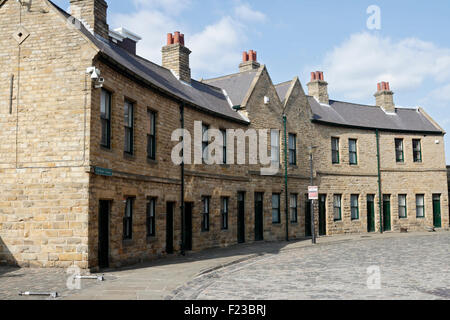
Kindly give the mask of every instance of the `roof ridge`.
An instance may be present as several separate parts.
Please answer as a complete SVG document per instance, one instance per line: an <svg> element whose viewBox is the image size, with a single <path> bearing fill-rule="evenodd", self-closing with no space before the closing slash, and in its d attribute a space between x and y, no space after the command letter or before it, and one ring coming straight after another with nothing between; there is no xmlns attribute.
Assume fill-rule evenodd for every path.
<svg viewBox="0 0 450 320"><path fill-rule="evenodd" d="M290 83L294 82L292 81L294 80L287 80L289 81L282 82L278 84L274 85L275 87Z"/></svg>
<svg viewBox="0 0 450 320"><path fill-rule="evenodd" d="M210 81L214 81L221 80L234 77L240 75L247 73L257 73L258 70L248 70L250 71L239 72L231 74L218 77L214 78L206 79L204 79L202 80L207 82Z"/></svg>

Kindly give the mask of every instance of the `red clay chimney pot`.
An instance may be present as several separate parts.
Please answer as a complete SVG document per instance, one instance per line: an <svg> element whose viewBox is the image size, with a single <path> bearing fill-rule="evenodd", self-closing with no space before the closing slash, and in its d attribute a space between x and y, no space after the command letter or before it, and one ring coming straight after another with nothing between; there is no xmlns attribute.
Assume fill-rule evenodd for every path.
<svg viewBox="0 0 450 320"><path fill-rule="evenodd" d="M176 44L180 43L180 33L178 30L176 33L175 31L174 38L174 43Z"/></svg>
<svg viewBox="0 0 450 320"><path fill-rule="evenodd" d="M168 33L167 36L167 45L169 45L173 44L173 35L170 33Z"/></svg>

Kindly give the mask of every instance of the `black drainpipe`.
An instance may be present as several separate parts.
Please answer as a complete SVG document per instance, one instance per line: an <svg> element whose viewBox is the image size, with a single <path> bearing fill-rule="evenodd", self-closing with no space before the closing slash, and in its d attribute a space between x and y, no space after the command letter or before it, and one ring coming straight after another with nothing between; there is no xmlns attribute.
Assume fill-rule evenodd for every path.
<svg viewBox="0 0 450 320"><path fill-rule="evenodd" d="M184 136L183 138L182 162L181 165L181 207L180 205L181 213L181 236L182 240L181 247L181 255L185 255L186 234L185 229L185 174L184 151ZM181 129L184 129L184 103L180 103L180 115Z"/></svg>
<svg viewBox="0 0 450 320"><path fill-rule="evenodd" d="M379 131L380 130L376 129L376 133L377 153L377 159L378 183L379 203L379 211L380 229L380 233L383 233L383 219L382 212L382 196L381 175L381 163L380 146L379 135Z"/></svg>

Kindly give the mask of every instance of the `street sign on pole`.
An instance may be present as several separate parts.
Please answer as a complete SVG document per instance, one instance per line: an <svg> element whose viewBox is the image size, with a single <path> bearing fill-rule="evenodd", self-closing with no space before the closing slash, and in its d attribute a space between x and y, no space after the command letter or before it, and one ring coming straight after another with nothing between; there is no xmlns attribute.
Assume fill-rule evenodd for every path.
<svg viewBox="0 0 450 320"><path fill-rule="evenodd" d="M308 189L308 196L309 200L319 200L319 194L318 187L316 186L309 186Z"/></svg>

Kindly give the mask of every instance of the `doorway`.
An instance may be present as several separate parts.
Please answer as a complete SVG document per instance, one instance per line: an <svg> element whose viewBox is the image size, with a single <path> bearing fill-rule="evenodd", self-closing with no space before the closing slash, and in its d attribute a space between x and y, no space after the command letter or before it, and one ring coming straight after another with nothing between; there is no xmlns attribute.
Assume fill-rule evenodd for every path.
<svg viewBox="0 0 450 320"><path fill-rule="evenodd" d="M305 210L305 237L312 237L311 222L311 202L312 201L308 200L308 195L306 195Z"/></svg>
<svg viewBox="0 0 450 320"><path fill-rule="evenodd" d="M245 243L245 192L238 192L237 203L238 212L237 223L237 231L238 243Z"/></svg>
<svg viewBox="0 0 450 320"><path fill-rule="evenodd" d="M193 203L189 202L185 202L185 233L186 231L185 240L186 240L185 245L185 250L187 251L191 251L193 247L192 234L192 219L193 207Z"/></svg>
<svg viewBox="0 0 450 320"><path fill-rule="evenodd" d="M374 195L368 195L367 198L367 229L369 233L374 232L375 232L375 214Z"/></svg>
<svg viewBox="0 0 450 320"><path fill-rule="evenodd" d="M166 206L167 210L166 217L166 253L169 254L174 254L173 237L173 231L174 225L173 227L174 217L174 213L175 203L171 202L167 202Z"/></svg>
<svg viewBox="0 0 450 320"><path fill-rule="evenodd" d="M255 241L261 241L264 239L263 230L263 193L255 193Z"/></svg>
<svg viewBox="0 0 450 320"><path fill-rule="evenodd" d="M110 213L111 203L110 201L100 200L99 204L98 233L99 237L98 241L98 258L99 268L109 268L109 227Z"/></svg>
<svg viewBox="0 0 450 320"><path fill-rule="evenodd" d="M325 195L320 195L319 200L319 235L321 236L325 236L326 234L326 200L327 196Z"/></svg>
<svg viewBox="0 0 450 320"><path fill-rule="evenodd" d="M383 231L391 231L391 211L390 206L391 208L390 199L390 195L384 195L383 198Z"/></svg>
<svg viewBox="0 0 450 320"><path fill-rule="evenodd" d="M440 200L441 196L440 194L433 194L433 224L435 228L440 228L442 227L441 214L441 204Z"/></svg>

